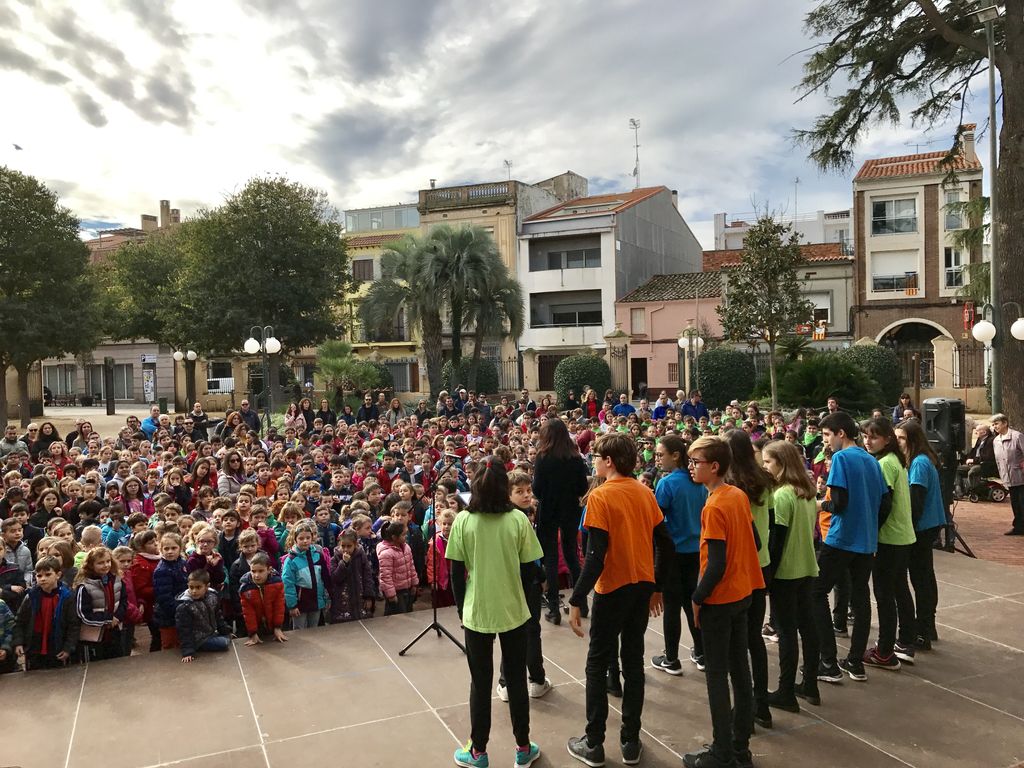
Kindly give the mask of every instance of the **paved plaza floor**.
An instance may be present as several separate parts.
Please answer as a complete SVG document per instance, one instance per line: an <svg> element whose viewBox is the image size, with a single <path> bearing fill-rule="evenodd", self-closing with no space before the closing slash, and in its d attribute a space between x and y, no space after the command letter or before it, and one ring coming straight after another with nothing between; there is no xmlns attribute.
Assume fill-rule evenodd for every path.
<svg viewBox="0 0 1024 768"><path fill-rule="evenodd" d="M288 644L247 648L238 640L227 654L203 656L191 666L181 665L175 652L142 655L81 667L0 678L3 736L0 740L0 765L25 768L175 766L186 768L259 768L304 765L388 766L445 766L468 734L468 673L462 655L448 640L429 635L402 658L397 653L429 620L429 613L420 613L293 633ZM870 670L868 683L822 684L823 705L795 714L775 712L773 730L759 729L751 744L756 766L940 766L1010 768L1024 760L1024 569L936 552L940 585L939 644L900 673ZM704 676L687 663L682 679L648 668L643 766L679 766L681 755L710 740ZM565 626L545 625L543 638L548 674L555 687L544 699L531 701L533 736L543 750L540 766L579 765L566 754L565 741L583 730L585 644ZM505 705L495 698L490 765L511 765L513 744ZM616 743L619 715L613 710L609 725L608 765L621 765ZM647 657L660 650L660 619L648 630ZM445 609L441 618L453 632L459 625L453 609ZM777 653L769 643L773 680Z"/></svg>

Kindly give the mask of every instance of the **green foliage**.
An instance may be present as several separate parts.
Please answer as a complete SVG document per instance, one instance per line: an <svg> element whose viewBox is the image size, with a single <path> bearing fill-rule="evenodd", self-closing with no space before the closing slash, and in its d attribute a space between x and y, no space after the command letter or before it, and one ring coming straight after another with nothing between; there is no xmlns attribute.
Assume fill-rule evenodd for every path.
<svg viewBox="0 0 1024 768"><path fill-rule="evenodd" d="M854 364L854 366L865 373L877 384L881 399L880 403L894 405L903 389L902 367L899 358L893 350L879 345L855 345L839 353L840 357Z"/></svg>
<svg viewBox="0 0 1024 768"><path fill-rule="evenodd" d="M556 366L553 377L556 399L559 404L566 402L569 390L574 390L577 394L582 394L584 386L588 385L593 389L597 391L600 398L604 391L611 387L611 372L605 358L590 354L577 354L562 359Z"/></svg>
<svg viewBox="0 0 1024 768"><path fill-rule="evenodd" d="M842 353L824 352L781 366L778 378L778 403L791 407L804 406L815 407L824 406L829 396L836 396L843 409L852 412L867 412L884 402L877 384L856 361L846 358Z"/></svg>
<svg viewBox="0 0 1024 768"><path fill-rule="evenodd" d="M755 369L752 357L748 354L727 346L720 346L710 349L705 349L698 358L699 368L698 386L702 393L704 402L711 408L722 408L734 399L743 400L747 399L753 390L755 382Z"/></svg>
<svg viewBox="0 0 1024 768"><path fill-rule="evenodd" d="M369 389L376 386L381 374L374 366L352 354L352 345L346 342L337 340L330 340L322 343L317 350L317 369L324 381L325 391L340 389L343 393L347 391Z"/></svg>
<svg viewBox="0 0 1024 768"><path fill-rule="evenodd" d="M794 361L803 356L815 353L816 351L812 345L810 339L806 336L793 334L786 336L779 340L777 350L786 361Z"/></svg>
<svg viewBox="0 0 1024 768"><path fill-rule="evenodd" d="M376 373L376 377L367 388L391 391L394 385L393 376L389 368L385 364L371 360L361 361L361 365L365 366Z"/></svg>
<svg viewBox="0 0 1024 768"><path fill-rule="evenodd" d="M477 393L497 394L499 386L499 377L497 368L491 359L480 358L475 380L475 385L470 385L473 361L464 357L460 360L458 372L454 377L457 386L461 385L468 389L474 389ZM442 377L444 381L452 381L452 360L446 360L442 369Z"/></svg>

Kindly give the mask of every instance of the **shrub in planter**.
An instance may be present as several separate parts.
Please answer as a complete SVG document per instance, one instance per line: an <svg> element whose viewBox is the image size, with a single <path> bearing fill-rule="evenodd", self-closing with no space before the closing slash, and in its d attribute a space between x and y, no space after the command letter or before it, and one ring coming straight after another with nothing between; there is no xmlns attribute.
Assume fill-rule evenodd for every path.
<svg viewBox="0 0 1024 768"><path fill-rule="evenodd" d="M599 402L603 397L604 392L611 387L611 376L610 369L605 359L596 355L584 354L578 354L563 359L557 364L554 374L554 385L557 401L560 407L566 402L569 390L574 390L577 395L581 397L584 386L588 385L598 393Z"/></svg>
<svg viewBox="0 0 1024 768"><path fill-rule="evenodd" d="M699 364L698 386L701 391L704 401L710 408L721 408L729 404L733 399L744 400L748 398L754 389L756 376L753 360L750 355L730 347L720 346L703 352L698 358Z"/></svg>

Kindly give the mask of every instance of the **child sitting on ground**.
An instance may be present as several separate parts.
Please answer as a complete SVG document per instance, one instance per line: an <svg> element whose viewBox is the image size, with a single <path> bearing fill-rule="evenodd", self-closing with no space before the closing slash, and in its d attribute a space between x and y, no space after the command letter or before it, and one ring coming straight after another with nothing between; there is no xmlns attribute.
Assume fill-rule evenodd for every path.
<svg viewBox="0 0 1024 768"><path fill-rule="evenodd" d="M202 569L189 572L187 589L176 598L175 625L182 654L181 663L191 663L199 651L226 651L230 647L231 637L230 629L224 620L220 608L220 596L210 587L211 581L209 573Z"/></svg>
<svg viewBox="0 0 1024 768"><path fill-rule="evenodd" d="M271 566L270 557L264 552L255 552L248 561L249 571L242 576L238 591L247 638L245 645L250 646L263 643L262 638L272 635L277 642L286 642L287 638L284 633L285 609L284 586L281 578Z"/></svg>

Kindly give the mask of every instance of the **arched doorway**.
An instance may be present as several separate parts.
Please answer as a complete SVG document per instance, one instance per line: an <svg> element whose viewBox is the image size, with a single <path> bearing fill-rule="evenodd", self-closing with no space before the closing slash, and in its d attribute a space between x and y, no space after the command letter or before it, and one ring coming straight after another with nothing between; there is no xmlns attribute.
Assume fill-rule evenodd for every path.
<svg viewBox="0 0 1024 768"><path fill-rule="evenodd" d="M936 337L949 336L941 328L928 322L911 319L895 324L882 332L877 339L878 343L893 350L900 359L903 372L903 383L906 388L913 388L914 355L920 362L920 383L922 388L930 388L934 386L935 378L935 357L932 342Z"/></svg>

